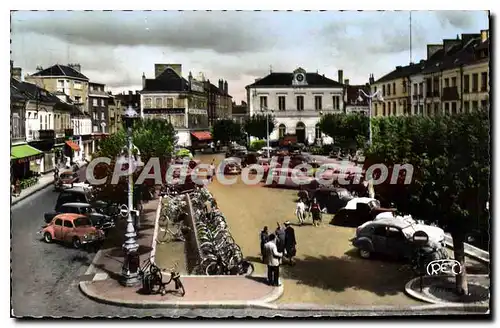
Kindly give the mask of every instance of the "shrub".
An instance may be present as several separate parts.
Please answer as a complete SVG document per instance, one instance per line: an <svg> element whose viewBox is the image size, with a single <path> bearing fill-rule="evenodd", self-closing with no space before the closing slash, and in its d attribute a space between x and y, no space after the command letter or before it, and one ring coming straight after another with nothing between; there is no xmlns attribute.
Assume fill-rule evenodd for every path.
<svg viewBox="0 0 500 328"><path fill-rule="evenodd" d="M251 142L250 146L250 150L255 151L257 151L261 149L267 145L267 142L264 140L255 140Z"/></svg>

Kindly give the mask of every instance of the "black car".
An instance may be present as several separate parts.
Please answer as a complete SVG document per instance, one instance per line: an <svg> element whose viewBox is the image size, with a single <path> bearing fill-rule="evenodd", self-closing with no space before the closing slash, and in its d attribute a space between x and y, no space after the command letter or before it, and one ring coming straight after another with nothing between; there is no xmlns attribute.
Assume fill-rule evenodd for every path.
<svg viewBox="0 0 500 328"><path fill-rule="evenodd" d="M66 203L60 206L56 212L50 212L44 214L44 219L46 223L51 222L54 217L59 214L66 213L72 213L86 215L90 220L95 227L107 232L108 229L115 227L114 219L110 216L101 213L90 204L86 203L75 202L73 203Z"/></svg>
<svg viewBox="0 0 500 328"><path fill-rule="evenodd" d="M117 215L119 211L118 206L111 204L101 200L94 199L94 198L91 192L88 188L80 187L75 187L67 189L61 191L56 202L54 210L56 212L58 212L63 204L72 203L85 203L90 204L94 208L100 213L107 215L113 216Z"/></svg>
<svg viewBox="0 0 500 328"><path fill-rule="evenodd" d="M348 201L354 198L354 197L347 189L343 188L338 188L325 186L314 189L307 189L305 188L298 193L298 197L303 199L307 199L310 201L315 197L321 208L326 208L327 213L333 214L337 213L337 211L346 206Z"/></svg>

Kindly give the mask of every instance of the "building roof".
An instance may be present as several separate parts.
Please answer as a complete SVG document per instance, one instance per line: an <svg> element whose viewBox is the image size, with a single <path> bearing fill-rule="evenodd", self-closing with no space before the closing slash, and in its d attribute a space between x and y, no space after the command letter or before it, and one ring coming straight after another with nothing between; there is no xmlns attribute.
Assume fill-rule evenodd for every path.
<svg viewBox="0 0 500 328"><path fill-rule="evenodd" d="M189 84L187 80L180 76L171 68L167 67L161 74L154 79L145 79L145 86L142 91L176 91L180 92L185 91L189 91Z"/></svg>
<svg viewBox="0 0 500 328"><path fill-rule="evenodd" d="M421 63L417 63L419 64L412 64L405 66L397 66L396 69L389 73L385 75L373 83L375 83L375 84L383 82L390 81L408 76L419 73L422 69L422 67Z"/></svg>
<svg viewBox="0 0 500 328"><path fill-rule="evenodd" d="M67 77L86 80L90 80L84 75L71 67L64 65L57 64L48 68L32 74L32 76L47 77L65 76Z"/></svg>
<svg viewBox="0 0 500 328"><path fill-rule="evenodd" d="M292 84L294 73L274 73L274 72L261 79L251 84L246 86L246 88L253 87L259 87L282 86L292 86ZM325 77L326 76L315 73L306 73L307 86L318 87L343 87L343 84Z"/></svg>
<svg viewBox="0 0 500 328"><path fill-rule="evenodd" d="M11 78L11 90L13 86L20 94L24 95L27 99L32 100L36 100L42 102L52 103L56 103L60 102L59 98L45 89L41 88L34 84L17 80L18 79Z"/></svg>

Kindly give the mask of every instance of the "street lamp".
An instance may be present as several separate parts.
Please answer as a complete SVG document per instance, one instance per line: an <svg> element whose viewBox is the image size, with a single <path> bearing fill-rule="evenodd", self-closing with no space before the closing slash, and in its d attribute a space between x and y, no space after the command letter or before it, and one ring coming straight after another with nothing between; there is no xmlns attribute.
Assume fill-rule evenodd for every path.
<svg viewBox="0 0 500 328"><path fill-rule="evenodd" d="M135 231L133 213L138 216L138 213L133 210L134 205L133 200L133 171L134 173L133 166L135 160L133 158L132 128L135 121L140 118L138 114L130 104L122 117L124 124L127 129L127 133L128 145L127 149L128 171L128 209L127 226L125 236L125 241L122 247L125 253L125 257L122 268L121 284L128 287L138 286L141 282L139 274L140 261L138 251L139 246L136 239L137 235ZM141 162L139 157L137 162Z"/></svg>
<svg viewBox="0 0 500 328"><path fill-rule="evenodd" d="M269 138L270 140L269 131L269 112L274 113L274 111L273 109L269 109L266 107L261 107L261 112L265 112L266 114L266 125L267 143L267 158L270 158L270 147Z"/></svg>
<svg viewBox="0 0 500 328"><path fill-rule="evenodd" d="M371 147L372 143L372 126L371 122L372 112L372 99L375 98L380 101L384 101L384 100L380 93L380 90L370 94L366 94L362 89L358 89L358 95L359 93L358 99L360 102L364 100L363 99L362 95L367 98L368 98L369 110L369 144Z"/></svg>

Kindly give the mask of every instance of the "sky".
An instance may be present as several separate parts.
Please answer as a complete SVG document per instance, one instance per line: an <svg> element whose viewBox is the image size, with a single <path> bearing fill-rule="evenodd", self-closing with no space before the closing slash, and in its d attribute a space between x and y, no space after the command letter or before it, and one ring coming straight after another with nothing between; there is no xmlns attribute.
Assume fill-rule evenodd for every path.
<svg viewBox="0 0 500 328"><path fill-rule="evenodd" d="M38 65L46 68L55 64L80 63L84 74L92 81L106 84L109 91L116 92L142 89L142 74L154 79L154 63L181 63L184 78L191 72L195 78L201 72L216 85L219 78L227 80L230 94L237 103L246 99L245 86L271 72L291 72L300 66L309 72L317 72L337 81L338 69L344 70L344 79L349 79L351 84L365 84L372 73L378 79L400 65L407 65L410 60L410 15L408 11L390 11L260 12L244 11L240 12L116 11L99 12L81 11L19 11L11 13L11 57L15 66L23 68L23 75L34 73ZM476 33L489 27L488 13L484 11L412 11L412 61L417 62L426 57L426 44L441 43L443 38L456 38L457 34Z"/></svg>

